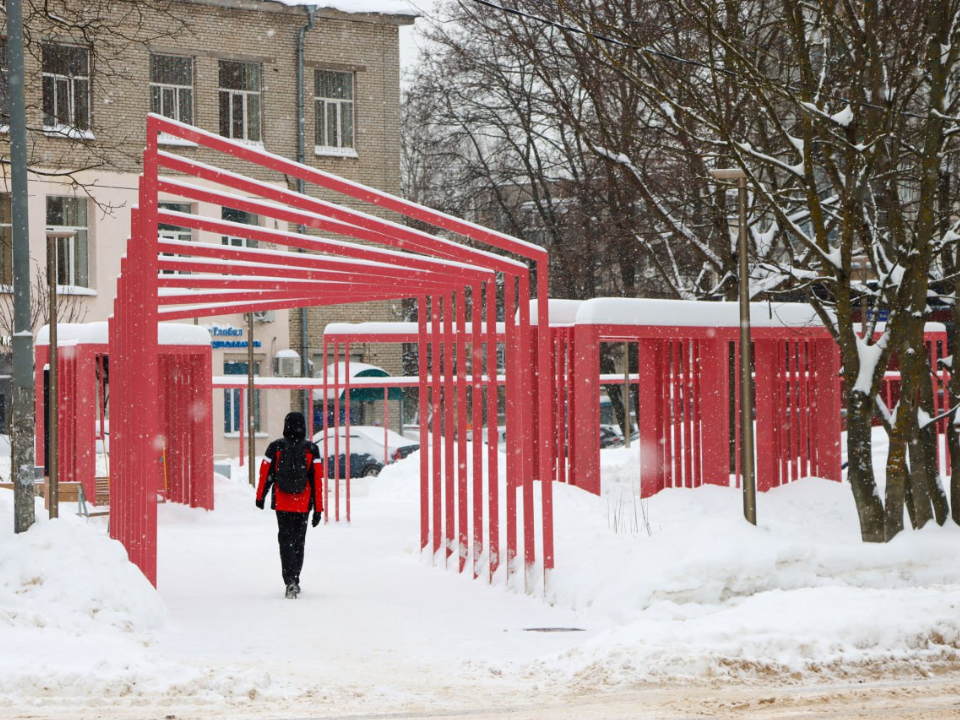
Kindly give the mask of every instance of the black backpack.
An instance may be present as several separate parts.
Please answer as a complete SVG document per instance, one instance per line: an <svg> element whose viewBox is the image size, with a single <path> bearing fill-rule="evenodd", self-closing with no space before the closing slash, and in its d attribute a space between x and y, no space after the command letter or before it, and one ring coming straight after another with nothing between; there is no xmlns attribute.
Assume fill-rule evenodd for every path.
<svg viewBox="0 0 960 720"><path fill-rule="evenodd" d="M284 438L278 452L275 465L275 477L278 489L286 494L300 494L307 488L308 474L308 464L309 446L305 441L295 442Z"/></svg>

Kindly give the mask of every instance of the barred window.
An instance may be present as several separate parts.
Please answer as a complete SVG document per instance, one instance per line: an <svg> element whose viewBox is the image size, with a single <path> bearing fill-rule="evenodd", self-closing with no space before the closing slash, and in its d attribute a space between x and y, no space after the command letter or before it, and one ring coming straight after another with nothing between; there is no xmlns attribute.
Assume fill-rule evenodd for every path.
<svg viewBox="0 0 960 720"><path fill-rule="evenodd" d="M261 69L259 64L224 60L219 63L219 104L220 136L261 143Z"/></svg>
<svg viewBox="0 0 960 720"><path fill-rule="evenodd" d="M193 124L193 58L169 55L151 55L151 112L188 124Z"/></svg>
<svg viewBox="0 0 960 720"><path fill-rule="evenodd" d="M317 70L315 74L315 142L318 153L347 154L354 154L354 74L350 72L323 70Z"/></svg>
<svg viewBox="0 0 960 720"><path fill-rule="evenodd" d="M44 128L62 131L70 129L85 131L90 128L90 89L89 52L88 48L73 45L47 44L42 47L42 75L43 121Z"/></svg>

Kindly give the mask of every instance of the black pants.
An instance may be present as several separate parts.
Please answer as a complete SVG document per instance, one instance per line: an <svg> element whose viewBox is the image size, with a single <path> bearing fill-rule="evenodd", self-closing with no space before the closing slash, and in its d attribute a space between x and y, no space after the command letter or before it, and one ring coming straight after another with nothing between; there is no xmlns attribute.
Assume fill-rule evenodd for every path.
<svg viewBox="0 0 960 720"><path fill-rule="evenodd" d="M303 513L276 511L279 532L278 539L283 579L285 586L293 583L299 584L300 574L303 565L305 540L309 513Z"/></svg>

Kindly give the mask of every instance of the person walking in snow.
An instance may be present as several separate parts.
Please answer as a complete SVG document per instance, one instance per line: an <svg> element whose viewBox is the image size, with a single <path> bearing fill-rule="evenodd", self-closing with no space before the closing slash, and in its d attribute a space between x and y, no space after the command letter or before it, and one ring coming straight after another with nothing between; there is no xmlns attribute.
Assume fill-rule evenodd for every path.
<svg viewBox="0 0 960 720"><path fill-rule="evenodd" d="M316 527L320 521L323 509L322 494L323 466L318 446L306 439L306 421L302 412L289 412L284 421L283 437L270 443L261 462L256 499L257 508L264 509L266 494L272 487L271 507L277 513L279 551L286 599L295 599L300 592L300 573L303 565L305 541L309 513L313 511L312 526Z"/></svg>

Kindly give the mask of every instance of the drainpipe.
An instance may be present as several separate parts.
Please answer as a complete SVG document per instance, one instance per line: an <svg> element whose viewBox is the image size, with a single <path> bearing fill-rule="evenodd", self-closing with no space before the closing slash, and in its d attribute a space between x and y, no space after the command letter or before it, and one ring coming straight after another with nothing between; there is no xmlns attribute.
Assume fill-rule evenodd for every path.
<svg viewBox="0 0 960 720"><path fill-rule="evenodd" d="M297 143L297 163L305 164L305 110L304 87L304 62L306 33L314 27L315 5L308 5L304 7L307 15L307 23L299 30L297 49L297 118L298 122ZM309 377L308 334L308 312L306 307L300 309L300 315L301 335L300 339L301 359L301 377ZM303 410L307 418L312 417L312 392L307 388L303 394ZM303 179L297 178L297 191L301 194L305 194L305 185ZM298 229L299 233L305 233L305 226L300 225Z"/></svg>

